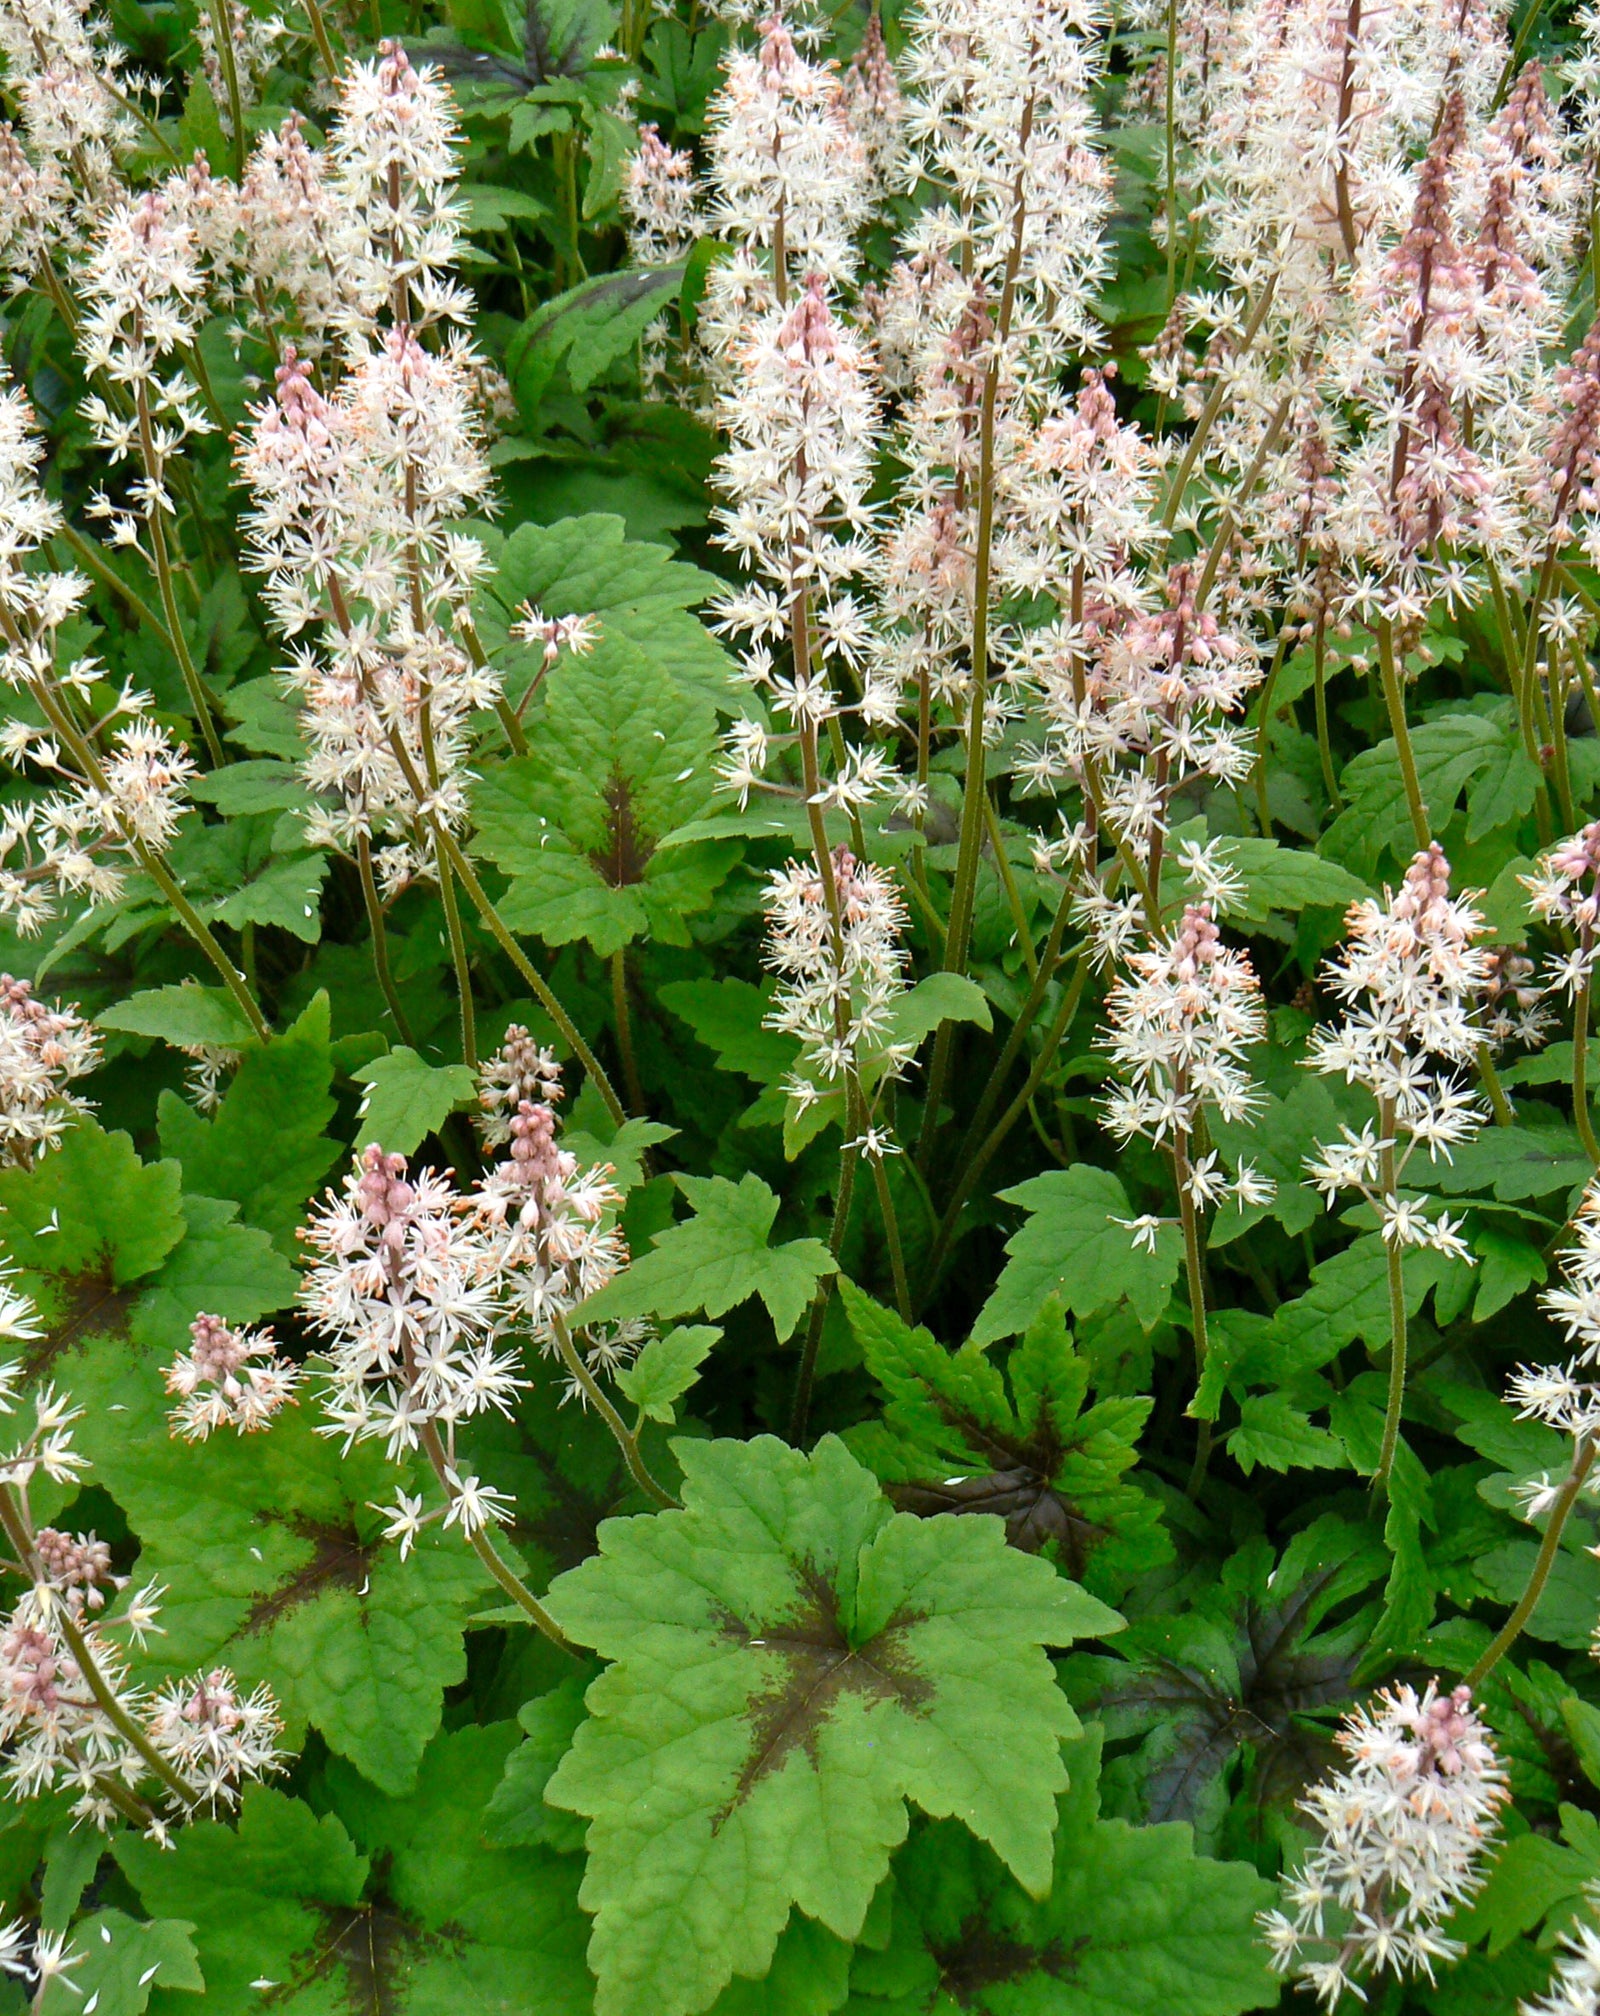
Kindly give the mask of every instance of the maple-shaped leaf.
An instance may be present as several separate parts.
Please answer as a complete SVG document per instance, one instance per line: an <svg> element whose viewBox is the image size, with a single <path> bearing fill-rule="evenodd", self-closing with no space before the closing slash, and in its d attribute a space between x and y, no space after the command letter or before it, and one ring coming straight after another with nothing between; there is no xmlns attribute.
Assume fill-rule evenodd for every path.
<svg viewBox="0 0 1600 2016"><path fill-rule="evenodd" d="M58 1378L93 1340L111 1340L171 1356L188 1347L188 1328L202 1308L234 1322L252 1322L288 1305L295 1293L295 1273L263 1232L237 1222L238 1206L230 1200L180 1195L177 1163L142 1164L126 1134L108 1134L90 1119L74 1126L59 1149L30 1169L0 1172L0 1248L22 1268L22 1280L38 1306L44 1334L22 1357L30 1376Z"/></svg>
<svg viewBox="0 0 1600 2016"><path fill-rule="evenodd" d="M757 1175L747 1171L737 1185L723 1177L674 1176L696 1215L656 1235L654 1247L580 1308L580 1323L621 1320L647 1315L670 1318L700 1310L714 1319L754 1295L762 1298L781 1341L793 1332L822 1279L838 1266L825 1243L810 1237L774 1246L767 1243L780 1206L778 1197Z"/></svg>
<svg viewBox="0 0 1600 2016"><path fill-rule="evenodd" d="M1154 1253L1135 1246L1125 1222L1134 1216L1122 1184L1112 1173L1084 1163L1029 1179L998 1194L1003 1201L1023 1206L1031 1215L1006 1244L1007 1264L977 1319L972 1338L980 1344L1024 1332L1053 1295L1072 1316L1090 1316L1127 1298L1145 1329L1151 1329L1165 1311L1181 1260L1181 1242L1176 1225L1163 1225L1157 1233Z"/></svg>
<svg viewBox="0 0 1600 2016"><path fill-rule="evenodd" d="M1042 1647L1117 1628L1120 1619L1042 1562L1008 1549L998 1520L912 1517L892 1511L869 1474L830 1436L809 1457L768 1436L743 1443L677 1441L685 1509L607 1523L598 1554L553 1585L548 1602L568 1635L616 1662L588 1690L589 1717L546 1789L546 1799L590 1818L583 1905L596 1916L590 1951L599 2016L685 2016L708 2007L733 1976L762 1976L793 1907L853 1940L907 1825L907 1801L934 1815L960 1817L1035 1891L1048 1885L1055 1795L1064 1782L1058 1744L1077 1727Z"/></svg>
<svg viewBox="0 0 1600 2016"><path fill-rule="evenodd" d="M690 943L685 918L707 907L740 854L735 842L699 842L663 850L660 841L710 807L714 787L716 713L708 701L686 693L639 648L622 639L609 639L583 660L566 660L553 672L531 752L495 767L473 791L478 847L511 878L499 909L508 924L558 946L582 938L603 958L640 936L681 946Z"/></svg>
<svg viewBox="0 0 1600 2016"><path fill-rule="evenodd" d="M49 1279L54 1288L41 1290L41 1315L55 1329L75 1319L68 1305L93 1291L108 1298L156 1270L187 1230L180 1204L180 1170L173 1160L143 1165L127 1133L109 1133L90 1117L70 1128L61 1145L30 1170L0 1170L0 1243L30 1279L30 1287Z"/></svg>
<svg viewBox="0 0 1600 2016"><path fill-rule="evenodd" d="M335 1810L322 1816L276 1790L252 1788L244 1794L237 1827L204 1820L180 1830L169 1853L127 1834L117 1843L117 1858L148 1910L189 1919L206 1981L206 2016L241 2016L266 2009L292 2016L467 2016L590 2016L590 1987L582 1960L586 1924L576 1905L576 1864L540 1850L495 1851L483 1842L479 1821L517 1731L505 1723L443 1735L429 1748L414 1793L395 1801L381 1796L347 1773L329 1772Z"/></svg>
<svg viewBox="0 0 1600 2016"><path fill-rule="evenodd" d="M140 1541L139 1576L163 1583L162 1634L152 1640L143 1666L152 1672L189 1671L221 1661L249 1685L265 1680L278 1698L293 1743L310 1723L378 1785L397 1792L410 1786L424 1748L439 1726L445 1690L464 1678L466 1620L493 1584L459 1537L432 1529L405 1562L379 1536L382 1519L371 1508L393 1498L397 1473L369 1446L342 1456L338 1444L314 1433L314 1399L286 1411L266 1433L242 1437L223 1432L199 1448L171 1435L160 1358L108 1335L56 1358L51 1371L86 1411L77 1439Z"/></svg>
<svg viewBox="0 0 1600 2016"><path fill-rule="evenodd" d="M244 1220L268 1232L288 1255L296 1254L294 1233L305 1204L342 1149L323 1132L335 1109L331 1093L330 1009L327 996L319 993L290 1028L245 1056L213 1119L204 1119L173 1092L163 1093L159 1103L159 1127L162 1150L182 1162L185 1189L238 1202Z"/></svg>
<svg viewBox="0 0 1600 2016"><path fill-rule="evenodd" d="M845 1441L879 1478L897 1507L920 1514L988 1512L1004 1518L1010 1543L1029 1552L1047 1548L1065 1571L1108 1600L1116 1601L1132 1576L1172 1558L1156 1500L1122 1479L1137 1459L1137 1440L1154 1402L1145 1397L1114 1396L1085 1409L1090 1368L1069 1337L1058 1303L1049 1301L1001 1371L975 1343L951 1354L924 1329L913 1330L847 1280L840 1283L845 1309L869 1371L886 1393L883 1420L848 1431Z"/></svg>
<svg viewBox="0 0 1600 2016"><path fill-rule="evenodd" d="M368 1088L362 1107L362 1123L354 1146L358 1149L376 1142L388 1152L412 1156L426 1136L437 1131L453 1111L474 1101L478 1084L474 1072L464 1065L432 1066L411 1047L401 1045L360 1067L353 1075Z"/></svg>
<svg viewBox="0 0 1600 2016"><path fill-rule="evenodd" d="M1092 1711L1114 1742L1136 1737L1140 1748L1121 1768L1137 1783L1140 1815L1153 1821L1180 1819L1194 1822L1204 1840L1215 1838L1231 1788L1226 1777L1245 1749L1254 1755L1250 1800L1256 1810L1286 1805L1334 1753L1308 1717L1348 1707L1376 1617L1375 1604L1351 1608L1388 1571L1388 1557L1372 1535L1326 1515L1296 1537L1278 1560L1266 1540L1255 1540L1225 1563L1219 1580L1192 1609L1132 1623L1111 1657L1073 1657L1063 1670L1078 1705Z"/></svg>
<svg viewBox="0 0 1600 2016"><path fill-rule="evenodd" d="M848 2016L1067 2016L1229 2016L1277 2004L1281 1989L1255 1933L1254 1914L1274 1901L1274 1889L1246 1864L1218 1862L1197 1854L1187 1825L1138 1826L1098 1815L1098 1732L1092 1729L1066 1748L1072 1787L1061 1799L1051 1887L1041 1899L1026 1894L982 1845L946 1822L919 1830L894 1863L893 1935L882 1953L857 1952Z"/></svg>

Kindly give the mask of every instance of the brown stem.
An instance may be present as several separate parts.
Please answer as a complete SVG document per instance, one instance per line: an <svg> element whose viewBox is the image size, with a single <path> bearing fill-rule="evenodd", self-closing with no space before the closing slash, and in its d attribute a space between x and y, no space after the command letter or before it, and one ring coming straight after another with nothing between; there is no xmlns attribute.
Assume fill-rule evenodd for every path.
<svg viewBox="0 0 1600 2016"><path fill-rule="evenodd" d="M376 975L401 1041L409 1047L415 1047L413 1034L393 980L388 953L385 917L373 873L370 841L364 831L357 835L357 865L370 931Z"/></svg>

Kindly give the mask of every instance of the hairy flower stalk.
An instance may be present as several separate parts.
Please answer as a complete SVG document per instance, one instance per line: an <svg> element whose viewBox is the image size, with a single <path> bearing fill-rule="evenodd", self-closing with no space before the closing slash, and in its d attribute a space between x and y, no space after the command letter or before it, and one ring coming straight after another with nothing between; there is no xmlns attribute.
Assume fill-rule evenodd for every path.
<svg viewBox="0 0 1600 2016"><path fill-rule="evenodd" d="M1540 1304L1564 1332L1568 1343L1579 1347L1568 1365L1520 1366L1507 1391L1520 1418L1536 1419L1571 1440L1571 1455L1566 1477L1556 1480L1543 1472L1515 1488L1526 1518L1546 1517L1546 1526L1526 1589L1498 1634L1473 1667L1472 1682L1476 1686L1514 1644L1537 1607L1556 1559L1568 1518L1580 1497L1600 1492L1600 1480L1593 1468L1600 1445L1600 1385L1593 1375L1600 1358L1600 1180L1589 1183L1571 1223L1575 1243L1561 1254L1562 1285L1544 1292ZM1600 1628L1598 1624L1590 1652L1600 1659Z"/></svg>
<svg viewBox="0 0 1600 2016"><path fill-rule="evenodd" d="M561 1028L619 1120L624 1110L586 1043L494 911L463 850L473 715L493 707L516 747L523 739L471 620L471 597L489 569L483 547L458 521L493 504L477 394L479 360L467 339L448 325L470 318L471 298L447 273L459 232L451 200L456 134L447 96L434 71L416 71L397 44L386 44L379 62L347 74L331 149L343 211L359 225L341 318L348 331L346 373L329 397L318 388L309 362L286 348L273 399L258 407L239 453L239 471L252 490L250 564L267 578L264 597L285 637L309 630L322 646L301 647L287 675L301 696L310 755L306 781L334 803L313 816L310 836L356 856L380 972L388 976L383 905L419 879L437 882L452 951L465 1061L477 1065L473 987L456 893L460 886ZM405 1022L391 979L385 989L398 1027Z"/></svg>
<svg viewBox="0 0 1600 2016"><path fill-rule="evenodd" d="M1488 928L1469 898L1451 897L1449 864L1437 842L1415 855L1399 891L1351 906L1344 954L1324 968L1324 983L1346 1006L1340 1022L1314 1031L1308 1063L1315 1069L1364 1088L1376 1103L1377 1119L1357 1132L1343 1125L1338 1142L1322 1142L1305 1169L1330 1206L1344 1193L1355 1192L1375 1214L1385 1247L1390 1293L1391 1346L1389 1398L1374 1487L1385 1490L1399 1435L1406 1374L1405 1252L1426 1247L1471 1265L1460 1222L1442 1211L1430 1216L1428 1197L1405 1193L1401 1185L1419 1148L1434 1162L1475 1135L1489 1115L1456 1073L1473 1061L1481 1037L1475 1012L1488 976L1487 954L1476 942Z"/></svg>
<svg viewBox="0 0 1600 2016"><path fill-rule="evenodd" d="M1298 1976L1330 2012L1348 1990L1365 2000L1364 1982L1381 1975L1434 1977L1435 1963L1453 1961L1465 1950L1439 1928L1481 1885L1500 1810L1509 1798L1505 1772L1465 1685L1443 1696L1431 1680L1422 1694L1400 1685L1345 1718L1335 1738L1350 1761L1348 1767L1315 1785L1300 1806L1323 1836L1284 1886L1289 1910L1264 1913L1259 1921L1275 1968Z"/></svg>

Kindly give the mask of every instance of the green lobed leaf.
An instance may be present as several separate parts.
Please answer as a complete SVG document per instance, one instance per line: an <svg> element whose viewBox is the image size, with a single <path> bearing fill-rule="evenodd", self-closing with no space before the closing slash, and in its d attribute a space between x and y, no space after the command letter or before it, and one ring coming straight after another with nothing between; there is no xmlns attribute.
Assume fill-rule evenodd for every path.
<svg viewBox="0 0 1600 2016"><path fill-rule="evenodd" d="M240 1049L255 1041L253 1029L227 990L186 983L134 993L100 1011L95 1019L101 1028L161 1039L177 1047L213 1046L228 1049Z"/></svg>
<svg viewBox="0 0 1600 2016"><path fill-rule="evenodd" d="M1147 1330L1164 1314L1181 1261L1181 1241L1176 1225L1162 1225L1153 1254L1135 1246L1127 1227L1114 1221L1134 1217L1122 1184L1109 1172L1083 1163L1066 1170L1048 1172L998 1193L1003 1201L1024 1207L1030 1214L1024 1226L1006 1242L1007 1263L973 1330L973 1343L982 1344L1026 1330L1052 1295L1071 1316L1089 1316L1126 1298Z"/></svg>
<svg viewBox="0 0 1600 2016"><path fill-rule="evenodd" d="M616 1662L588 1690L589 1716L545 1792L550 1802L588 1815L589 1862L580 1899L596 1919L589 1959L597 1978L596 2016L687 2016L708 2006L733 1976L763 1974L794 1905L842 1939L854 1939L907 1823L907 1800L933 1815L960 1816L1036 1892L1048 1885L1054 1795L1065 1783L1058 1742L1077 1727L1041 1647L1117 1628L1118 1618L1037 1560L1006 1549L998 1521L912 1518L890 1511L869 1474L830 1436L809 1457L765 1436L750 1442L675 1443L684 1474L684 1510L611 1522L600 1531L600 1555L560 1579L549 1600L565 1631Z"/></svg>
<svg viewBox="0 0 1600 2016"><path fill-rule="evenodd" d="M268 1232L286 1253L297 1250L294 1235L304 1204L341 1150L323 1131L335 1110L331 1094L330 1010L327 994L318 994L290 1028L244 1058L213 1119L203 1119L173 1093L163 1093L158 1106L162 1149L182 1162L185 1187L208 1196L234 1199L246 1221Z"/></svg>
<svg viewBox="0 0 1600 2016"><path fill-rule="evenodd" d="M240 1437L224 1430L200 1447L171 1437L159 1358L104 1336L56 1362L59 1377L86 1411L77 1436L99 1479L115 1495L140 1543L140 1576L163 1582L162 1635L151 1641L146 1664L155 1671L184 1672L222 1662L247 1685L271 1684L295 1744L309 1723L376 1784L399 1793L410 1787L425 1747L440 1725L445 1691L465 1677L465 1622L490 1585L486 1573L458 1536L430 1528L405 1563L379 1536L374 1504L386 1503L406 1477L368 1444L343 1457L338 1444L314 1432L312 1399L286 1411L267 1433Z"/></svg>
<svg viewBox="0 0 1600 2016"><path fill-rule="evenodd" d="M82 1955L81 1964L49 1984L38 2004L39 2016L61 2016L90 2009L92 2016L143 2016L153 1997L201 1994L207 1988L196 1957L192 1923L177 1918L135 1919L112 1908L79 1921L73 1928L72 1942ZM195 2006L175 2001L174 2007Z"/></svg>
<svg viewBox="0 0 1600 2016"><path fill-rule="evenodd" d="M760 1178L747 1171L737 1186L724 1178L675 1177L696 1215L656 1235L653 1249L581 1306L577 1320L584 1324L650 1315L669 1318L701 1310L714 1319L753 1296L761 1297L781 1341L792 1334L822 1278L836 1271L836 1262L823 1242L808 1237L773 1246L768 1242L780 1200Z"/></svg>
<svg viewBox="0 0 1600 2016"><path fill-rule="evenodd" d="M426 1136L437 1132L452 1112L475 1101L477 1085L475 1073L466 1065L432 1066L410 1047L401 1045L354 1071L354 1078L370 1087L362 1104L361 1125L354 1145L357 1151L374 1142L389 1152L411 1156Z"/></svg>
<svg viewBox="0 0 1600 2016"><path fill-rule="evenodd" d="M0 1243L23 1270L58 1284L41 1302L42 1314L54 1326L87 1321L88 1307L70 1308L69 1304L102 1301L155 1270L183 1237L187 1226L180 1207L180 1172L176 1161L142 1164L127 1133L108 1133L94 1119L84 1118L71 1128L60 1146L31 1170L0 1170Z"/></svg>
<svg viewBox="0 0 1600 2016"><path fill-rule="evenodd" d="M1172 1554L1155 1500L1123 1478L1137 1460L1137 1442L1154 1402L1118 1395L1086 1407L1089 1367L1073 1345L1055 1300L1047 1304L1001 1371L975 1343L952 1353L844 1280L839 1291L868 1370L886 1393L883 1420L846 1431L846 1444L876 1473L896 1506L916 1513L992 1513L1004 1519L1010 1543L1027 1551L1046 1549L1065 1571L1108 1600L1116 1600L1133 1574L1161 1566Z"/></svg>
<svg viewBox="0 0 1600 2016"><path fill-rule="evenodd" d="M640 936L678 945L689 942L685 918L706 907L738 856L733 843L713 842L661 851L660 840L711 804L717 719L710 702L685 690L627 638L603 636L588 658L563 660L552 673L530 753L493 768L472 794L478 847L511 878L500 909L507 923L558 946L582 938L603 958Z"/></svg>
<svg viewBox="0 0 1600 2016"><path fill-rule="evenodd" d="M946 1823L920 1832L895 1862L894 1938L885 1954L857 1954L849 2016L892 2010L896 2016L1174 2016L1228 2016L1277 2004L1281 1987L1255 1934L1254 1915L1274 1900L1274 1889L1246 1864L1215 1861L1196 1853L1191 1829L1181 1823L1141 1826L1099 1816L1097 1789L1099 1734L1092 1730L1066 1747L1072 1789L1061 1797L1051 1885L1043 1898L1028 1897L981 1846Z"/></svg>

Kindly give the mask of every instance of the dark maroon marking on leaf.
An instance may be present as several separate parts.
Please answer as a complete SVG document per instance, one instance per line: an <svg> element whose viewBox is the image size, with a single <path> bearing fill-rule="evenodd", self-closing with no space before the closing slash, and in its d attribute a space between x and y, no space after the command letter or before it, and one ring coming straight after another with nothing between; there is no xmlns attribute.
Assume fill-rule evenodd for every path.
<svg viewBox="0 0 1600 2016"><path fill-rule="evenodd" d="M47 1335L24 1358L25 1377L32 1380L47 1370L57 1358L89 1334L126 1338L129 1318L136 1296L134 1291L115 1288L108 1274L94 1273L66 1277L51 1285L61 1314L50 1324Z"/></svg>
<svg viewBox="0 0 1600 2016"><path fill-rule="evenodd" d="M885 1487L898 1508L924 1517L940 1513L990 1513L1005 1519L1008 1542L1026 1552L1038 1552L1049 1540L1058 1543L1061 1566L1073 1579L1081 1578L1093 1547L1111 1536L1107 1528L1086 1518L1053 1484L1073 1443L1060 1435L1045 1405L1032 1435L1025 1437L1003 1435L942 1399L937 1404L944 1420L990 1468L953 1484L924 1481Z"/></svg>
<svg viewBox="0 0 1600 2016"><path fill-rule="evenodd" d="M1290 1803L1329 1754L1327 1740L1294 1719L1313 1710L1349 1701L1361 1651L1304 1649L1299 1636L1311 1603L1343 1565L1330 1564L1310 1574L1283 1602L1265 1607L1252 1598L1245 1601L1235 1648L1241 1680L1238 1697L1220 1688L1208 1673L1159 1654L1147 1654L1148 1669L1136 1680L1101 1697L1100 1707L1169 1707L1182 1728L1174 1748L1145 1782L1148 1821L1192 1820L1206 1788L1245 1743L1254 1747L1257 1757L1256 1803Z"/></svg>
<svg viewBox="0 0 1600 2016"><path fill-rule="evenodd" d="M723 1627L726 1636L780 1655L787 1663L786 1676L767 1693L753 1697L746 1711L754 1723L750 1750L734 1790L712 1823L714 1835L763 1777L779 1769L797 1748L814 1760L817 1735L838 1702L847 1695L897 1702L914 1712L931 1698L934 1690L904 1651L901 1640L921 1616L902 1612L864 1646L852 1647L839 1621L833 1591L818 1576L806 1574L807 1602L797 1617L752 1633L743 1623L728 1617Z"/></svg>
<svg viewBox="0 0 1600 2016"><path fill-rule="evenodd" d="M346 1588L360 1594L365 1590L377 1548L363 1545L352 1526L313 1520L297 1514L282 1520L276 1514L265 1514L266 1523L285 1524L298 1536L313 1543L312 1557L272 1591L256 1599L241 1628L242 1636L264 1630L298 1605L311 1601L325 1589Z"/></svg>
<svg viewBox="0 0 1600 2016"><path fill-rule="evenodd" d="M959 1939L949 1945L932 1948L943 1991L964 2008L980 2004L987 1991L1041 1973L1065 1982L1076 1975L1078 1956L1089 1942L1086 1935L1069 1943L1057 1940L1042 1948L1004 1938L984 1920L976 1917L963 1926Z"/></svg>
<svg viewBox="0 0 1600 2016"><path fill-rule="evenodd" d="M644 871L654 852L654 843L641 831L634 814L631 793L627 782L619 773L613 773L604 794L608 810L608 840L606 846L590 854L591 865L613 889L636 884L644 880Z"/></svg>
<svg viewBox="0 0 1600 2016"><path fill-rule="evenodd" d="M553 1503L548 1511L536 1518L517 1516L508 1529L513 1539L538 1548L555 1564L554 1573L573 1567L598 1552L598 1525L616 1514L634 1488L618 1455L609 1493L604 1499L591 1496L563 1474L553 1456L543 1448L531 1447L523 1452L539 1473L541 1482Z"/></svg>
<svg viewBox="0 0 1600 2016"><path fill-rule="evenodd" d="M415 1958L460 1951L466 1939L449 1928L432 1935L381 1898L350 1908L325 1908L323 1930L305 1956L310 1965L297 1968L292 1978L260 1994L263 2007L299 1994L314 1981L326 1980L337 1970L342 1976L343 1999L354 2016L393 2016L400 2009L406 1969Z"/></svg>

